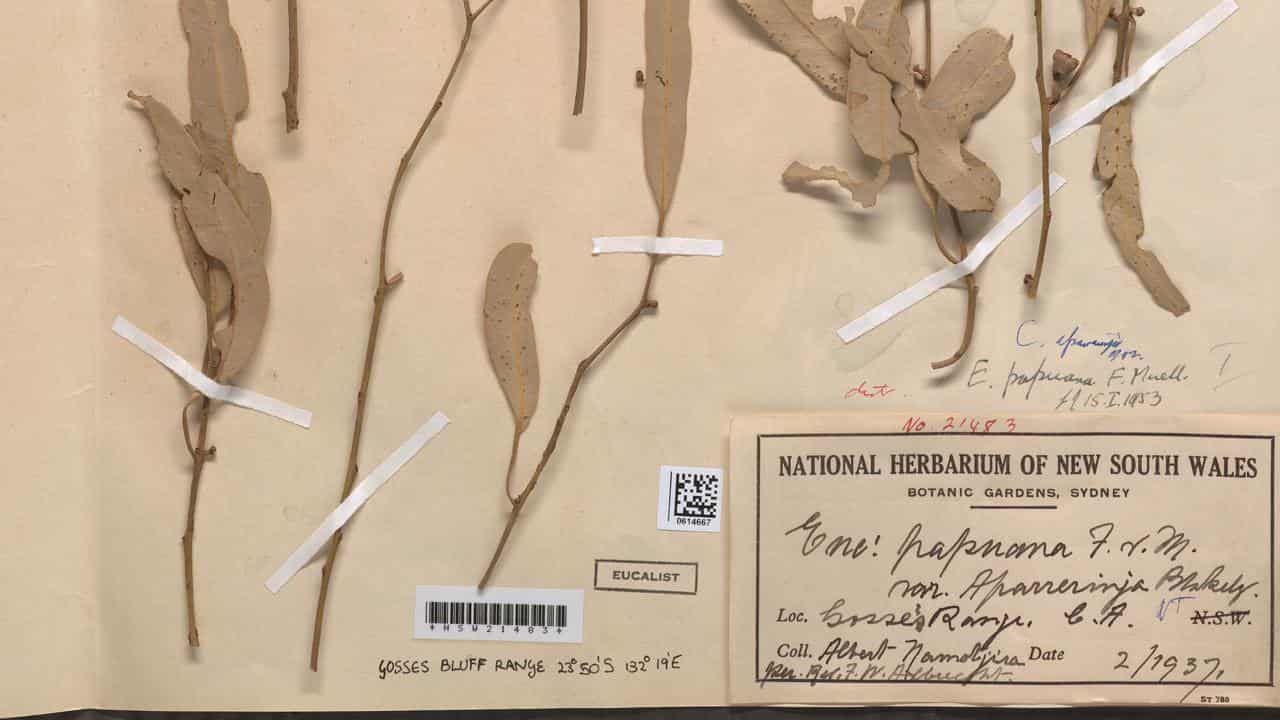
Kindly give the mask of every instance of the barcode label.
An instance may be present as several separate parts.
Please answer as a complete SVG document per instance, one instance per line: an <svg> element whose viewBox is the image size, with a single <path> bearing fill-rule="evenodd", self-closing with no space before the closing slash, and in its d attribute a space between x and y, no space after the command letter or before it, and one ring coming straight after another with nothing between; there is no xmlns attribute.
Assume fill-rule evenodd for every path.
<svg viewBox="0 0 1280 720"><path fill-rule="evenodd" d="M701 532L719 532L722 506L722 489L723 471L718 468L664 466L660 468L659 502L658 509L658 529Z"/></svg>
<svg viewBox="0 0 1280 720"><path fill-rule="evenodd" d="M488 588L481 594L474 587L454 586L417 586L414 631L415 639L491 640L517 642L541 642L582 643L583 591L577 590L514 588Z"/></svg>

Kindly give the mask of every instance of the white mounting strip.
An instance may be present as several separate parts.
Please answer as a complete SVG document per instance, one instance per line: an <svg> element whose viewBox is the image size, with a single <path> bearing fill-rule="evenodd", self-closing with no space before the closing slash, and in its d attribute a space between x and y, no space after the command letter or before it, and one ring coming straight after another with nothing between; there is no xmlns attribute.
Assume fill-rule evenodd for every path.
<svg viewBox="0 0 1280 720"><path fill-rule="evenodd" d="M1087 125L1115 105L1133 94L1152 78L1165 66L1206 36L1239 9L1235 0L1224 0L1155 53L1137 69L1135 73L1122 80L1050 128L1050 147L1054 145ZM1036 153L1041 152L1041 140L1039 135L1030 141Z"/></svg>
<svg viewBox="0 0 1280 720"><path fill-rule="evenodd" d="M265 583L268 590L275 594L324 547L334 533L341 529L361 506L450 422L449 418L442 413L436 412L415 433L354 487L349 495L324 519L316 530L294 551Z"/></svg>
<svg viewBox="0 0 1280 720"><path fill-rule="evenodd" d="M1038 186L1026 196L979 241L975 244L966 258L935 273L902 291L855 320L838 329L837 333L844 343L848 343L882 324L940 289L973 272L1003 241L1041 206L1043 193L1042 186ZM1056 193L1067 181L1054 172L1050 177L1050 195Z"/></svg>
<svg viewBox="0 0 1280 720"><path fill-rule="evenodd" d="M221 384L205 375L176 353L131 323L122 316L117 315L112 326L113 332L159 362L204 396L260 412L306 428L311 428L312 413L258 393L234 386Z"/></svg>
<svg viewBox="0 0 1280 720"><path fill-rule="evenodd" d="M625 236L623 237L601 237L593 238L592 255L612 253L640 253L662 255L706 256L718 257L723 255L723 241L690 238L643 236Z"/></svg>

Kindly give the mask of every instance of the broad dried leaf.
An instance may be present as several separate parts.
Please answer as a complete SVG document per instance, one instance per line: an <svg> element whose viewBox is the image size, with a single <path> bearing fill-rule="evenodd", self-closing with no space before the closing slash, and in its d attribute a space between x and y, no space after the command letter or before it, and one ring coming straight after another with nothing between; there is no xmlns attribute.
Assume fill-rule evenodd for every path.
<svg viewBox="0 0 1280 720"><path fill-rule="evenodd" d="M256 230L218 174L203 171L197 144L167 107L149 96L131 95L141 105L156 134L160 166L169 183L179 195L184 213L201 248L226 267L232 284L232 332L221 332L216 335L222 358L217 375L220 380L230 379L245 366L260 341L269 302L269 291L263 254Z"/></svg>
<svg viewBox="0 0 1280 720"><path fill-rule="evenodd" d="M900 131L900 114L892 99L892 86L889 79L871 69L866 58L854 53L850 60L848 79L847 107L851 133L863 154L889 164L895 156L909 154L914 151L913 143Z"/></svg>
<svg viewBox="0 0 1280 720"><path fill-rule="evenodd" d="M891 163L881 163L874 178L864 181L855 180L845 171L832 166L826 166L816 169L794 161L783 173L782 180L789 185L801 185L821 181L834 181L847 190L855 201L864 207L873 207L876 203L879 192L884 188L890 176Z"/></svg>
<svg viewBox="0 0 1280 720"><path fill-rule="evenodd" d="M539 393L540 377L534 330L531 314L531 298L537 276L537 263L532 259L532 247L526 243L511 243L504 248L494 257L487 277L483 311L486 344L491 364L506 398L514 419L517 433L522 433L527 427L536 409Z"/></svg>
<svg viewBox="0 0 1280 720"><path fill-rule="evenodd" d="M642 117L646 175L659 212L661 226L670 208L682 160L686 134L687 106L692 60L691 40L689 30L689 0L646 0L645 15L646 78Z"/></svg>
<svg viewBox="0 0 1280 720"><path fill-rule="evenodd" d="M975 117L989 111L1012 87L1016 75L1008 58L1012 40L991 29L982 28L969 35L948 57L932 80L922 99L922 105L945 116L956 138L962 140L967 134Z"/></svg>
<svg viewBox="0 0 1280 720"><path fill-rule="evenodd" d="M951 206L960 211L992 211L1001 191L1001 181L986 164L963 147L956 131L944 113L923 107L914 91L909 90L894 96L902 116L902 128L916 143L919 159L919 168L924 177Z"/></svg>
<svg viewBox="0 0 1280 720"><path fill-rule="evenodd" d="M912 88L904 88L894 97L902 118L901 128L915 143L919 156L919 171L949 205L961 211L992 211L1001 191L1000 179L985 163L961 145L977 115L987 112L1006 94L1013 84L1014 73L1008 57L1010 41L1000 34L988 29L980 29L966 38L946 60L921 99Z"/></svg>
<svg viewBox="0 0 1280 720"><path fill-rule="evenodd" d="M1190 310L1189 302L1173 282L1157 256L1140 246L1139 242L1146 229L1141 206L1139 178L1132 160L1133 135L1131 106L1126 102L1112 107L1103 117L1095 168L1096 175L1110 184L1103 195L1104 215L1108 226L1125 260L1136 273L1158 306L1178 317Z"/></svg>
<svg viewBox="0 0 1280 720"><path fill-rule="evenodd" d="M867 0L852 24L846 23L845 31L849 42L856 54L866 57L871 68L899 85L910 86L913 82L910 66L911 51L909 26L902 12L902 0Z"/></svg>
<svg viewBox="0 0 1280 720"><path fill-rule="evenodd" d="M247 110L249 99L247 77L239 39L231 24L226 0L181 0L179 7L182 24L189 44L188 78L191 103L191 121L199 144L205 152L210 165L229 185L236 162L232 140L236 118Z"/></svg>
<svg viewBox="0 0 1280 720"><path fill-rule="evenodd" d="M1095 44L1111 13L1119 9L1120 5L1119 0L1084 0L1084 12L1087 47L1091 47Z"/></svg>
<svg viewBox="0 0 1280 720"><path fill-rule="evenodd" d="M738 4L764 31L778 48L790 57L827 92L838 99L845 98L850 50L841 21L836 18L817 19L812 11L813 0L738 0Z"/></svg>

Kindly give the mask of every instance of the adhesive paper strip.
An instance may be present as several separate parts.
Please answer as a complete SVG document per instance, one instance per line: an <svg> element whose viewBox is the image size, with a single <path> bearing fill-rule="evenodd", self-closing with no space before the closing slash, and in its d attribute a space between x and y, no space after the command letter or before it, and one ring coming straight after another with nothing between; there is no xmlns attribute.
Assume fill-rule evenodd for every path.
<svg viewBox="0 0 1280 720"><path fill-rule="evenodd" d="M443 413L437 412L385 460L357 484L348 496L324 519L316 530L291 554L265 584L272 593L276 593L321 550L333 535L346 524L361 506L432 439L441 432L450 421Z"/></svg>
<svg viewBox="0 0 1280 720"><path fill-rule="evenodd" d="M1042 187L1038 186L1025 197L973 247L965 259L933 274L904 290L860 317L837 330L839 336L846 344L887 321L940 289L973 272L1011 233L1031 216L1042 204ZM1055 194L1067 181L1055 173L1050 175L1050 195Z"/></svg>
<svg viewBox="0 0 1280 720"><path fill-rule="evenodd" d="M708 256L723 256L723 242L718 240L672 237L638 236L602 237L593 238L593 255L612 253L639 253L663 255Z"/></svg>
<svg viewBox="0 0 1280 720"><path fill-rule="evenodd" d="M1151 79L1165 66L1206 36L1239 9L1235 0L1224 0L1155 53L1133 73L1051 127L1050 132L1050 146L1054 145L1090 123L1115 105L1133 94ZM1041 140L1039 135L1030 141L1036 153L1041 152Z"/></svg>
<svg viewBox="0 0 1280 720"><path fill-rule="evenodd" d="M207 397L257 411L306 428L311 428L312 413L258 393L234 386L221 384L205 375L180 356L121 316L116 316L111 329L114 333L134 345L170 370L195 389Z"/></svg>

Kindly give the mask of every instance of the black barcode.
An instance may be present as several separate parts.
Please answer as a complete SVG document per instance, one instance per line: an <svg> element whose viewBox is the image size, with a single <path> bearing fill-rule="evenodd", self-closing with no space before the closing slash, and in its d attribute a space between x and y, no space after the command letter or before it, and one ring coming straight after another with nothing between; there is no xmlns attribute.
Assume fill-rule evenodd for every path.
<svg viewBox="0 0 1280 720"><path fill-rule="evenodd" d="M450 601L427 601L425 605L427 625L459 625L564 628L568 626L568 607L562 604L513 603Z"/></svg>

